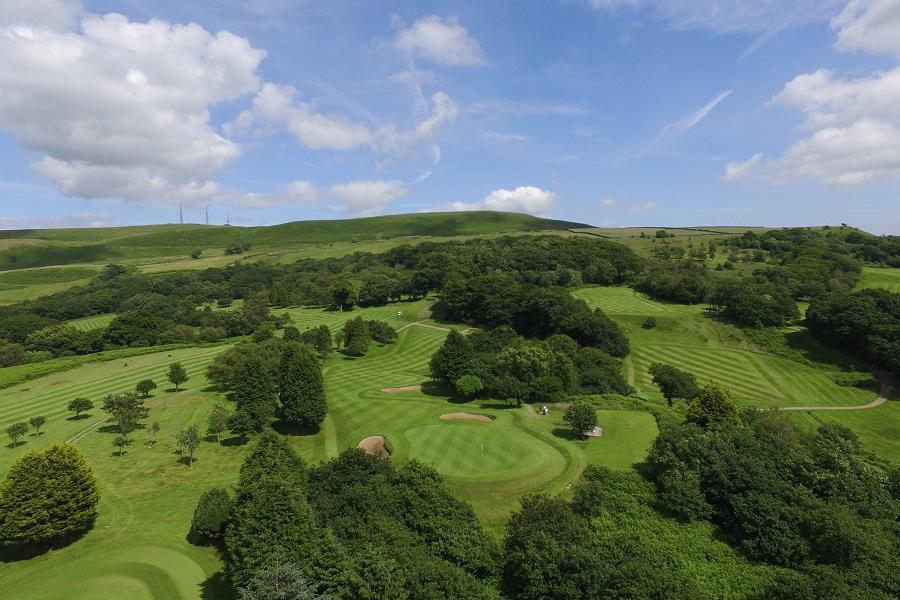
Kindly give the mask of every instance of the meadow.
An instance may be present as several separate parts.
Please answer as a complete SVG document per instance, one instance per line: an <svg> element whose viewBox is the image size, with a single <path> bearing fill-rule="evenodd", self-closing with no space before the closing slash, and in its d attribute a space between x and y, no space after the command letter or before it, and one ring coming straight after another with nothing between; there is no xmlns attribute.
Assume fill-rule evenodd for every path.
<svg viewBox="0 0 900 600"><path fill-rule="evenodd" d="M900 292L900 268L863 267L862 276L855 289L876 288L882 288L894 292Z"/></svg>
<svg viewBox="0 0 900 600"><path fill-rule="evenodd" d="M202 491L214 485L232 487L249 445L227 436L217 444L211 437L201 444L193 470L180 463L174 441L175 432L193 422L202 426L214 403L232 404L205 380L205 367L228 345L177 349L88 364L0 390L0 427L42 413L48 420L39 437L29 434L19 447L0 447L0 473L24 451L43 448L59 440L72 440L85 452L100 483L102 498L95 528L74 544L26 561L0 563L0 585L6 598L174 598L227 597L222 581L220 556L212 549L190 545L186 536L193 508ZM641 462L658 430L650 414L631 411L599 411L600 424L607 430L603 438L576 440L561 422L562 407L553 407L550 416L540 416L529 406L517 408L488 400L463 403L429 381L428 360L442 343L448 328L430 318L430 300L342 312L313 308L287 310L300 330L323 324L336 331L348 317L387 320L400 330L396 344L374 347L366 356L354 359L335 352L323 365L330 413L317 433L311 434L276 425L308 462L320 462L372 435L385 435L397 464L416 458L434 465L456 493L471 503L486 526L499 537L510 512L516 509L521 494L538 491L564 494L588 463L602 464L620 470ZM147 402L151 412L146 424L156 421L162 426L154 445L146 428L134 433L134 442L120 458L113 447L114 427L104 422L105 415L96 406L86 418L73 419L65 408L69 400L80 395L99 403L105 394L127 391L143 378L153 378L160 386ZM164 380L165 367L180 360L191 377L179 393ZM441 420L440 416L457 411L489 416L491 421ZM400 393L383 389L409 386L414 388Z"/></svg>

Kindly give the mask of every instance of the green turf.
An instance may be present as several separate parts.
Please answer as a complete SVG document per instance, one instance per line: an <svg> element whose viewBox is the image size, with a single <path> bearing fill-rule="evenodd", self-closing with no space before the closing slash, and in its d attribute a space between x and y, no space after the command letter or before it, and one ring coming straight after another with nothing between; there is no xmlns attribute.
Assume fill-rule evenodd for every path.
<svg viewBox="0 0 900 600"><path fill-rule="evenodd" d="M900 293L900 268L886 268L864 267L862 273L861 279L857 285L857 289L872 288L881 288Z"/></svg>
<svg viewBox="0 0 900 600"><path fill-rule="evenodd" d="M585 287L574 291L572 295L587 302L593 308L599 308L611 315L619 314L655 316L671 310L669 305L653 300L641 293L627 287Z"/></svg>
<svg viewBox="0 0 900 600"><path fill-rule="evenodd" d="M116 314L114 313L107 313L103 314L97 315L67 321L67 324L81 331L88 331L105 328L115 318Z"/></svg>

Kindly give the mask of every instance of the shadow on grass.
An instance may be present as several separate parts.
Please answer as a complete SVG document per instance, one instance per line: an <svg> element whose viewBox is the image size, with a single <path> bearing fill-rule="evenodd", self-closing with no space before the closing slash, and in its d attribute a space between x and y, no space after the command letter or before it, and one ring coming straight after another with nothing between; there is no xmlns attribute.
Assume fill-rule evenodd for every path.
<svg viewBox="0 0 900 600"><path fill-rule="evenodd" d="M249 441L249 437L241 436L234 436L220 440L220 445L227 447L233 447L246 445Z"/></svg>
<svg viewBox="0 0 900 600"><path fill-rule="evenodd" d="M0 545L0 563L12 563L31 559L44 554L49 551L63 548L81 539L93 526L93 521L85 530L70 535L60 539L38 544L28 544L13 546L4 546Z"/></svg>
<svg viewBox="0 0 900 600"><path fill-rule="evenodd" d="M501 410L514 409L520 406L514 402L510 402L494 401L492 400L479 403L480 408L488 409Z"/></svg>
<svg viewBox="0 0 900 600"><path fill-rule="evenodd" d="M283 435L300 436L309 436L316 435L320 430L320 426L316 425L303 425L286 421L276 421L272 427L276 432Z"/></svg>
<svg viewBox="0 0 900 600"><path fill-rule="evenodd" d="M5 447L11 449L13 449L22 445L26 444L26 441L21 441L7 443Z"/></svg>
<svg viewBox="0 0 900 600"><path fill-rule="evenodd" d="M204 581L200 586L200 597L204 600L235 600L237 597L227 577L224 572L221 571L214 574Z"/></svg>
<svg viewBox="0 0 900 600"><path fill-rule="evenodd" d="M81 415L67 417L66 421L67 420L70 421L74 421L83 420L88 418L92 415L90 414L79 414Z"/></svg>
<svg viewBox="0 0 900 600"><path fill-rule="evenodd" d="M450 385L440 381L429 380L421 384L421 391L424 395L439 397L450 397L451 403L456 393L454 388ZM465 402L468 401L464 399L461 401Z"/></svg>
<svg viewBox="0 0 900 600"><path fill-rule="evenodd" d="M192 460L189 456L181 456L177 462L185 466L189 467L198 462L198 459L195 455Z"/></svg>
<svg viewBox="0 0 900 600"><path fill-rule="evenodd" d="M572 441L584 441L586 438L581 437L572 430L571 429L558 427L552 430L552 434L556 437L567 440Z"/></svg>

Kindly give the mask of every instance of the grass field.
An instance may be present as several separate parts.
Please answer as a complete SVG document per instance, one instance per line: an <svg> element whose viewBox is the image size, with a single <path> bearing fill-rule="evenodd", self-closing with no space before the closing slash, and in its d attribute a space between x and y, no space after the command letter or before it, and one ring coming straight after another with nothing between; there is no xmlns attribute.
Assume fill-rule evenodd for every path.
<svg viewBox="0 0 900 600"><path fill-rule="evenodd" d="M116 313L107 313L103 314L80 318L67 321L67 324L81 331L89 331L97 329L101 329L107 327L112 320L116 317Z"/></svg>
<svg viewBox="0 0 900 600"><path fill-rule="evenodd" d="M215 403L231 404L204 379L205 366L227 345L173 350L89 364L0 390L0 428L42 413L48 420L39 437L30 435L16 448L0 447L0 474L23 452L75 437L91 463L101 485L100 515L95 526L81 541L27 561L0 563L0 587L9 599L222 598L220 559L215 551L190 545L185 538L194 506L201 492L212 485L233 486L244 455L251 446L206 440L198 450L196 466L190 470L178 461L173 433L193 422L205 426L205 418ZM427 361L443 341L447 331L428 319L428 300L342 313L317 309L290 309L295 324L301 329L325 323L334 331L349 317L385 319L401 329L397 343L372 349L366 357L350 358L336 353L326 360L324 373L330 414L315 435L298 435L279 426L303 458L313 463L331 457L371 435L386 435L398 465L413 458L428 462L444 474L454 491L473 504L481 520L498 535L522 494L535 491L563 493L590 461L623 469L643 460L657 428L649 414L624 411L599 411L605 437L586 441L576 440L559 422L561 410L543 418L529 408L507 408L487 400L459 405L442 390L429 384ZM114 455L114 427L101 422L105 415L96 407L86 419L72 419L65 408L69 400L82 395L98 403L105 394L129 390L138 380L149 377L161 384L147 404L151 410L148 421L162 424L157 443L151 448L146 430L137 431L124 457ZM163 378L167 364L180 360L191 375L184 391L175 393ZM452 412L471 412L493 416L490 422L440 420L441 415ZM383 388L425 384L424 391L385 393Z"/></svg>
<svg viewBox="0 0 900 600"><path fill-rule="evenodd" d="M887 289L893 292L900 292L900 268L887 268L863 267L862 276L860 281L856 287L858 289L871 288L882 288Z"/></svg>
<svg viewBox="0 0 900 600"><path fill-rule="evenodd" d="M632 350L626 364L630 381L643 396L658 399L662 397L647 371L652 362L665 362L693 372L702 383L717 382L730 388L739 404L770 408L794 406L844 406L863 405L875 400L877 394L871 390L837 385L830 374L840 368L832 363L819 365L813 360L799 362L764 352L753 344L738 328L705 315L703 307L659 303L627 288L615 287L587 287L573 293L595 307L600 307L627 329ZM880 451L885 458L900 463L900 441L896 434L900 425L900 411L895 403L888 403L877 408L859 411L809 412L816 419L829 419L844 423L856 432L867 446ZM658 326L645 330L641 325L647 316L655 316ZM815 354L797 352L816 359ZM800 421L804 416L792 416Z"/></svg>

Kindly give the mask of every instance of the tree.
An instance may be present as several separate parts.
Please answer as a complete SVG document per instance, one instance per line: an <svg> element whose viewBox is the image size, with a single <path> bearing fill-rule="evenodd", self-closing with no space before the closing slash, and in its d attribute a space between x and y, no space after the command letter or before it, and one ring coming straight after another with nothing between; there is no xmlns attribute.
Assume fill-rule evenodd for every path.
<svg viewBox="0 0 900 600"><path fill-rule="evenodd" d="M112 444L118 448L118 456L122 456L126 447L131 443L127 435L120 434L115 437Z"/></svg>
<svg viewBox="0 0 900 600"><path fill-rule="evenodd" d="M457 379L471 372L474 360L474 351L470 341L456 330L451 330L443 344L433 356L430 362L431 376L449 383L455 383Z"/></svg>
<svg viewBox="0 0 900 600"><path fill-rule="evenodd" d="M470 399L482 391L484 387L483 383L480 377L473 375L465 375L459 378L458 378L455 384L456 391L462 396L468 399Z"/></svg>
<svg viewBox="0 0 900 600"><path fill-rule="evenodd" d="M309 345L294 342L286 345L282 352L279 383L279 392L284 418L305 426L317 426L325 419L327 408L321 364L317 355Z"/></svg>
<svg viewBox="0 0 900 600"><path fill-rule="evenodd" d="M189 380L189 378L186 371L179 361L169 365L166 374L168 380L174 385L175 385L176 391L179 391L179 385Z"/></svg>
<svg viewBox="0 0 900 600"><path fill-rule="evenodd" d="M202 249L193 249L190 255L192 259L199 259L202 254Z"/></svg>
<svg viewBox="0 0 900 600"><path fill-rule="evenodd" d="M135 391L122 394L112 394L105 397L102 406L103 410L110 414L116 422L119 433L127 437L132 432L136 429L140 421L147 417L149 411L144 405L143 401Z"/></svg>
<svg viewBox="0 0 900 600"><path fill-rule="evenodd" d="M12 446L14 447L18 445L18 440L28 432L28 424L24 422L17 422L10 425L5 429L12 442Z"/></svg>
<svg viewBox="0 0 900 600"><path fill-rule="evenodd" d="M155 443L155 438L158 434L160 430L160 426L158 422L154 421L150 426L149 430L151 438L150 443L151 448Z"/></svg>
<svg viewBox="0 0 900 600"><path fill-rule="evenodd" d="M569 425L579 436L585 437L597 426L597 419L596 410L588 401L579 399L572 402L567 409L562 420Z"/></svg>
<svg viewBox="0 0 900 600"><path fill-rule="evenodd" d="M157 388L157 384L153 380L149 379L145 379L140 381L136 384L136 390L143 398L148 398L153 390Z"/></svg>
<svg viewBox="0 0 900 600"><path fill-rule="evenodd" d="M194 459L194 454L201 442L201 437L198 426L195 423L176 433L176 442L178 447L187 455L189 468L192 468L192 464Z"/></svg>
<svg viewBox="0 0 900 600"><path fill-rule="evenodd" d="M310 584L306 579L301 569L293 562L285 559L280 552L275 552L266 562L263 567L255 572L249 582L245 586L238 589L239 600L325 600L325 597L318 594L316 585Z"/></svg>
<svg viewBox="0 0 900 600"><path fill-rule="evenodd" d="M246 414L251 417L254 430L260 431L270 424L275 415L277 404L278 383L275 376L263 356L258 353L249 353L238 366L237 372L233 373L232 390L233 395L237 402L237 412Z"/></svg>
<svg viewBox="0 0 900 600"><path fill-rule="evenodd" d="M39 545L61 542L90 528L96 516L96 507L99 500L98 488L91 469L81 452L74 446L64 443L59 443L43 451L34 451L24 454L7 470L6 475L0 486L0 545Z"/></svg>
<svg viewBox="0 0 900 600"><path fill-rule="evenodd" d="M367 352L368 348L372 341L372 337L367 322L360 317L346 321L343 328L343 342L346 353L352 356L362 356Z"/></svg>
<svg viewBox="0 0 900 600"><path fill-rule="evenodd" d="M81 413L89 411L94 407L93 402L88 399L79 397L72 400L68 403L68 410L75 413L75 418L80 418Z"/></svg>
<svg viewBox="0 0 900 600"><path fill-rule="evenodd" d="M207 433L215 436L216 442L219 442L219 437L228 427L228 422L231 414L227 409L222 406L217 404L213 408L208 417L207 424Z"/></svg>
<svg viewBox="0 0 900 600"><path fill-rule="evenodd" d="M227 491L222 488L214 487L204 492L201 496L193 514L191 525L191 533L195 535L213 539L223 537L232 509L232 501Z"/></svg>
<svg viewBox="0 0 900 600"><path fill-rule="evenodd" d="M690 400L697 396L700 392L695 376L691 373L663 363L652 363L649 368L654 384L658 386L671 407L674 399L678 398L686 400Z"/></svg>
<svg viewBox="0 0 900 600"><path fill-rule="evenodd" d="M729 391L718 385L712 384L703 388L689 406L687 416L687 420L706 428L721 425L740 423L740 416L736 405Z"/></svg>
<svg viewBox="0 0 900 600"><path fill-rule="evenodd" d="M35 436L40 436L40 429L46 422L46 417L40 415L30 418L29 422L31 426L35 431Z"/></svg>
<svg viewBox="0 0 900 600"><path fill-rule="evenodd" d="M255 429L253 419L246 411L238 410L229 417L228 426L230 432L242 439L246 439Z"/></svg>

